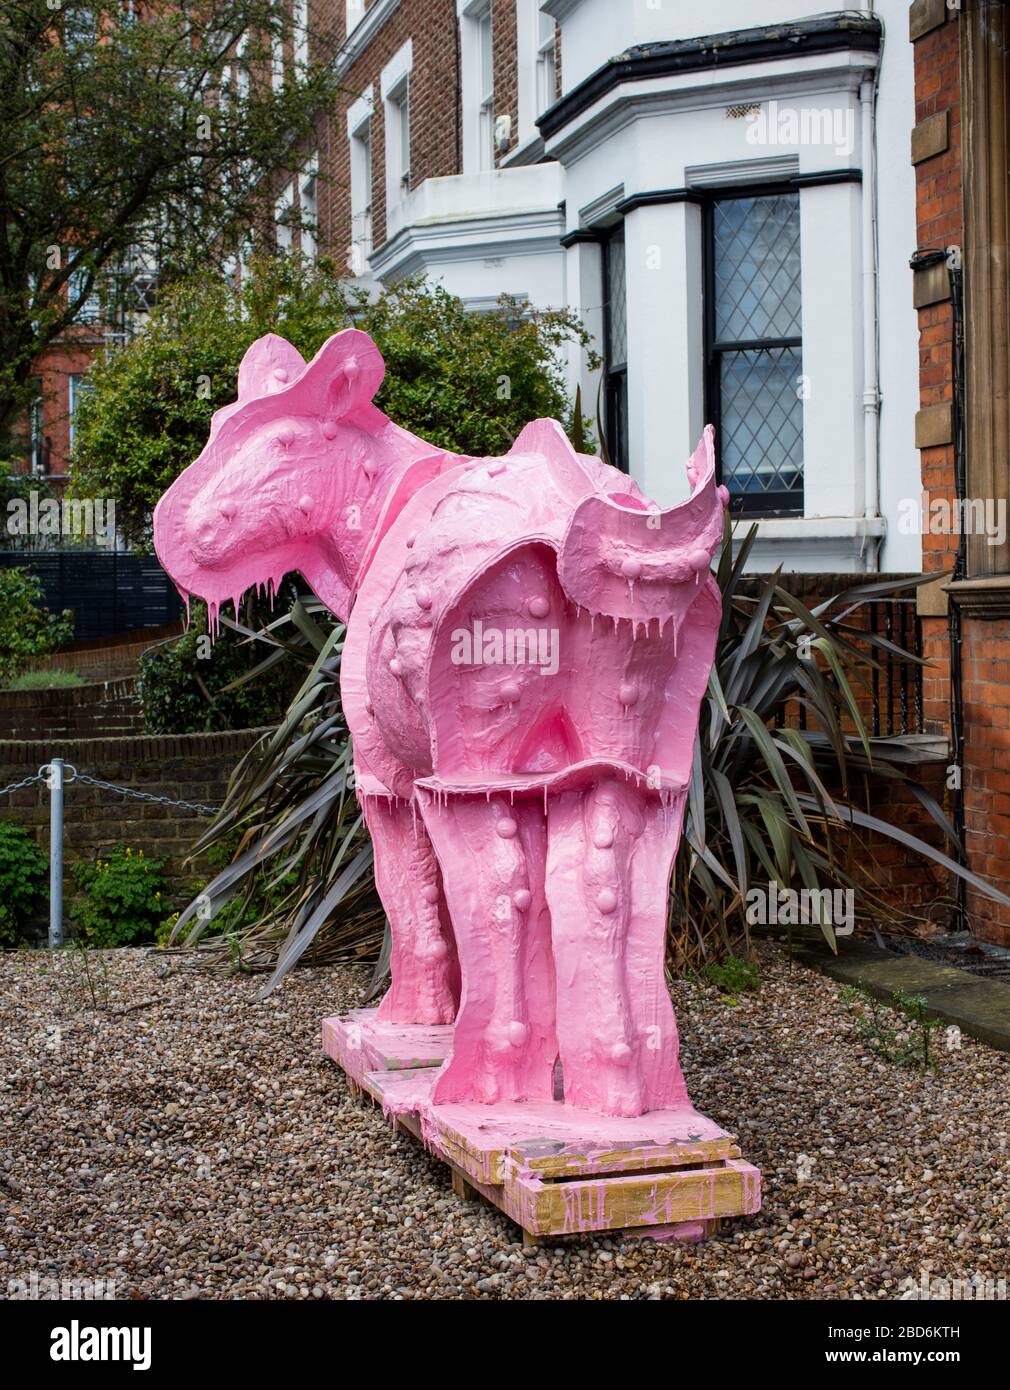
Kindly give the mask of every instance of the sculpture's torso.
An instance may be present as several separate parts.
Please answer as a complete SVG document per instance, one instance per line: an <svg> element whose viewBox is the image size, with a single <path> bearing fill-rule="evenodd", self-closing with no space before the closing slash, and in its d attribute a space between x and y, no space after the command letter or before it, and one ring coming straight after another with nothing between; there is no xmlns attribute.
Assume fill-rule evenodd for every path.
<svg viewBox="0 0 1010 1390"><path fill-rule="evenodd" d="M557 578L557 555L574 508L587 495L638 496L627 476L592 459L556 458L537 452L481 461L454 470L424 487L385 536L360 589L344 650L345 708L361 763L391 790L404 794L410 781L431 777L445 787L555 784L565 771L586 763L605 763L636 772L653 786L670 792L687 780L672 682L678 663L677 639L657 621L636 626L579 610L566 598ZM367 668L365 698L355 697Z"/></svg>

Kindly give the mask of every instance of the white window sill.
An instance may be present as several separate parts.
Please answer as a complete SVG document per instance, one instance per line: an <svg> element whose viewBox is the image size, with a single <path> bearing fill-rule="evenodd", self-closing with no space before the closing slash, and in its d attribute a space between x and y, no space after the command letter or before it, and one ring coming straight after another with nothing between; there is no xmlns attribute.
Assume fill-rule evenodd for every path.
<svg viewBox="0 0 1010 1390"><path fill-rule="evenodd" d="M778 541L788 543L805 540L851 540L883 536L887 530L884 517L812 517L752 518L745 515L733 516L737 534L741 539L752 523L757 525L759 538L764 541Z"/></svg>

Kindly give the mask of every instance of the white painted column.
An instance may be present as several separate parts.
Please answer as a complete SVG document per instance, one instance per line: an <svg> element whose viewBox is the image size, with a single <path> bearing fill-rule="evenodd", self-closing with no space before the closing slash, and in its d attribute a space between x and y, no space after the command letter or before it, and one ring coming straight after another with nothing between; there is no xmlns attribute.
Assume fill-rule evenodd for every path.
<svg viewBox="0 0 1010 1390"><path fill-rule="evenodd" d="M858 184L843 183L805 188L800 193L803 372L808 398L803 400L805 516L810 517L861 517L864 509L864 468L860 224L861 196Z"/></svg>
<svg viewBox="0 0 1010 1390"><path fill-rule="evenodd" d="M644 491L661 506L669 506L687 496L688 488L684 466L703 429L704 375L701 213L692 203L671 203L638 208L625 217L629 359L628 363L629 469Z"/></svg>
<svg viewBox="0 0 1010 1390"><path fill-rule="evenodd" d="M565 249L565 303L581 320L592 336L592 347L601 357L603 352L603 318L602 251L597 242L578 242ZM573 346L568 357L567 381L570 398L574 400L576 386L581 387L583 414L595 423L601 373L599 369L590 372L588 365L588 352Z"/></svg>

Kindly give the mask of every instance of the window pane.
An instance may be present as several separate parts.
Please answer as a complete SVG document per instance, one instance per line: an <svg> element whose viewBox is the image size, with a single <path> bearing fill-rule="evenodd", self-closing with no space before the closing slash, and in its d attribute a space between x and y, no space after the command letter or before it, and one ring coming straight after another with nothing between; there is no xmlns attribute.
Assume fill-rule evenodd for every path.
<svg viewBox="0 0 1010 1390"><path fill-rule="evenodd" d="M399 103L400 128L400 170L401 176L406 176L410 169L410 140L409 99L406 90Z"/></svg>
<svg viewBox="0 0 1010 1390"><path fill-rule="evenodd" d="M605 316L604 368L605 372L605 435L610 461L618 468L628 471L627 338L626 254L623 225L608 237L603 248L603 261Z"/></svg>
<svg viewBox="0 0 1010 1390"><path fill-rule="evenodd" d="M734 495L744 494L748 506L759 507L763 499L769 507L795 506L802 498L802 403L797 394L797 379L802 371L800 348L773 348L722 353L720 359L722 478Z"/></svg>
<svg viewBox="0 0 1010 1390"><path fill-rule="evenodd" d="M606 353L608 370L623 365L627 362L627 318L625 264L625 245L623 230L608 239L605 254L605 292L607 315L607 332Z"/></svg>
<svg viewBox="0 0 1010 1390"><path fill-rule="evenodd" d="M798 194L725 200L714 205L715 336L717 341L733 342L800 336L800 230Z"/></svg>

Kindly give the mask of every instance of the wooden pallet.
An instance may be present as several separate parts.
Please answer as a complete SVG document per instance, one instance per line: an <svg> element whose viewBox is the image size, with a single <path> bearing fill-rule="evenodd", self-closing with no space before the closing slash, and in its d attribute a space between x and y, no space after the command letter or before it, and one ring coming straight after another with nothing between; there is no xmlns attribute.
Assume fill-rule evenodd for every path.
<svg viewBox="0 0 1010 1390"><path fill-rule="evenodd" d="M697 1240L711 1233L722 1218L753 1213L760 1209L760 1172L742 1159L733 1137L689 1106L628 1118L596 1115L556 1101L497 1104L433 1104L431 1097L437 1070L451 1046L451 1029L399 1028L381 1023L370 1009L323 1020L323 1051L343 1068L354 1093L365 1092L380 1104L396 1125L419 1137L451 1169L454 1192L465 1197L484 1197L522 1227L526 1243L579 1232L620 1231L658 1238Z"/></svg>

